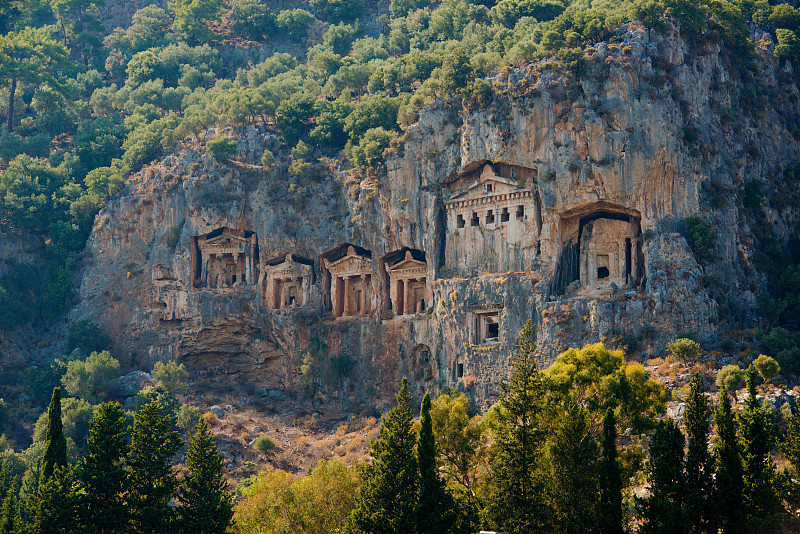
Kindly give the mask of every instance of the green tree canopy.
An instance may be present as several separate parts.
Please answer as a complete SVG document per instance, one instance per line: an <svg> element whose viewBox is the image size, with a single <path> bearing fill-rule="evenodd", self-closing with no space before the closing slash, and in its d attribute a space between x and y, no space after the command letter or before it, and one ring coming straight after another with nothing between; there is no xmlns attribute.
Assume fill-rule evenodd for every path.
<svg viewBox="0 0 800 534"><path fill-rule="evenodd" d="M227 482L224 477L225 467L224 461L215 443L206 421L201 418L197 425L197 430L191 439L187 455L187 467L189 472L184 479L179 499L178 515L180 516L180 524L183 532L194 532L200 534L223 534L228 531L233 515L232 496L229 492Z"/></svg>
<svg viewBox="0 0 800 534"><path fill-rule="evenodd" d="M416 437L412 427L413 413L410 406L411 397L408 391L406 378L396 396L397 405L382 419L379 439L373 442L370 453L374 460L365 466L362 475L362 483L357 504L347 521L350 526L360 531L378 534L390 534L400 532L414 534L417 530L417 518L419 483L419 472L417 458L415 453Z"/></svg>
<svg viewBox="0 0 800 534"><path fill-rule="evenodd" d="M176 495L179 486L171 460L183 443L177 432L170 431L168 419L161 414L161 406L156 402L150 402L142 407L135 415L127 467L128 479L126 489L125 500L128 504L131 519L130 532L137 534L172 531L176 526L174 508L170 506L171 501Z"/></svg>

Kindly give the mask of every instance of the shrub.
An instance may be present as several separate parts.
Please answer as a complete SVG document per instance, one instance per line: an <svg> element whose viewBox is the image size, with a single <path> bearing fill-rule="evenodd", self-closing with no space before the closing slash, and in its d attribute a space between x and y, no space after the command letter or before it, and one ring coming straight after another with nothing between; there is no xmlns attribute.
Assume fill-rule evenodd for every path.
<svg viewBox="0 0 800 534"><path fill-rule="evenodd" d="M70 323L68 327L68 349L71 353L75 348L79 348L83 350L87 353L104 351L109 346L111 341L108 335L103 332L98 324L92 321L78 320Z"/></svg>
<svg viewBox="0 0 800 534"><path fill-rule="evenodd" d="M684 236L698 259L712 261L714 257L713 251L715 245L716 231L712 230L709 224L697 216L691 216L684 219L684 228L685 232Z"/></svg>
<svg viewBox="0 0 800 534"><path fill-rule="evenodd" d="M135 403L137 410L149 403L156 402L160 405L162 416L166 417L173 423L179 406L179 402L175 396L169 392L159 392L154 386L146 386L139 391L136 396Z"/></svg>
<svg viewBox="0 0 800 534"><path fill-rule="evenodd" d="M359 18L362 14L364 6L364 0L310 0L310 3L318 15L323 17L330 22L339 22L345 20L354 20Z"/></svg>
<svg viewBox="0 0 800 534"><path fill-rule="evenodd" d="M176 413L176 426L186 432L189 432L195 428L201 417L199 410L193 406L185 404L181 404Z"/></svg>
<svg viewBox="0 0 800 534"><path fill-rule="evenodd" d="M744 371L736 365L731 364L725 366L718 371L716 379L716 383L718 387L725 387L729 392L733 392L741 388L744 382Z"/></svg>
<svg viewBox="0 0 800 534"><path fill-rule="evenodd" d="M293 9L289 10L284 10L279 13L277 17L277 23L279 27L286 31L290 38L297 41L305 37L309 27L317 20L313 15L304 9Z"/></svg>
<svg viewBox="0 0 800 534"><path fill-rule="evenodd" d="M84 398L93 403L99 402L101 398L105 397L107 383L121 376L120 363L107 351L93 352L84 360L75 360L68 362L66 372L61 379L61 383L69 394L76 397Z"/></svg>
<svg viewBox="0 0 800 534"><path fill-rule="evenodd" d="M783 328L775 328L767 335L762 334L757 337L763 345L764 351L774 355L784 373L790 372L797 373L800 369L800 333L795 333Z"/></svg>
<svg viewBox="0 0 800 534"><path fill-rule="evenodd" d="M218 161L227 161L236 154L237 147L237 143L235 140L231 139L226 136L222 136L206 143L206 147L209 154Z"/></svg>
<svg viewBox="0 0 800 534"><path fill-rule="evenodd" d="M698 342L688 338L682 337L672 340L667 344L667 348L671 356L679 360L684 361L695 358L700 355L701 348Z"/></svg>
<svg viewBox="0 0 800 534"><path fill-rule="evenodd" d="M157 380L166 391L172 393L186 388L189 375L187 370L184 364L178 364L173 360L166 362L156 362L151 373L154 379Z"/></svg>
<svg viewBox="0 0 800 534"><path fill-rule="evenodd" d="M263 454L266 454L270 451L276 448L276 444L274 440L268 436L262 435L257 438L253 444L254 448Z"/></svg>
<svg viewBox="0 0 800 534"><path fill-rule="evenodd" d="M390 146L390 142L395 136L394 132L379 127L368 130L358 145L352 147L351 152L353 163L357 166L363 168L376 166L383 159L383 151Z"/></svg>
<svg viewBox="0 0 800 534"><path fill-rule="evenodd" d="M234 0L233 5L233 29L237 34L257 40L271 34L276 28L276 18L273 12L265 4L258 0Z"/></svg>
<svg viewBox="0 0 800 534"><path fill-rule="evenodd" d="M761 377L766 381L768 381L777 375L780 371L780 366L775 359L767 355L761 354L754 360L753 365L756 369Z"/></svg>
<svg viewBox="0 0 800 534"><path fill-rule="evenodd" d="M265 149L263 154L261 158L261 163L265 166L274 164L276 160L274 155L270 150L266 149Z"/></svg>

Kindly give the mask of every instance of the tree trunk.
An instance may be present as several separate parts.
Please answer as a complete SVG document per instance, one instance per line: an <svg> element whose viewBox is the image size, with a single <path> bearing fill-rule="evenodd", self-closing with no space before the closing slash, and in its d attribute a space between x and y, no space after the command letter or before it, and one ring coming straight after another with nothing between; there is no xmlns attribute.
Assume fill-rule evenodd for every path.
<svg viewBox="0 0 800 534"><path fill-rule="evenodd" d="M16 86L17 82L16 78L12 78L9 93L9 97L7 117L7 129L10 134L13 129L14 107L14 103Z"/></svg>

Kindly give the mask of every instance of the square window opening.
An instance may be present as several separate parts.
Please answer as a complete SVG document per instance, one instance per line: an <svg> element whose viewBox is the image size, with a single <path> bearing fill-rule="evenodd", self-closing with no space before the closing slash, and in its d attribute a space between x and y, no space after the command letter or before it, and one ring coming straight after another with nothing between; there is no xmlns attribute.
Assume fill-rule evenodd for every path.
<svg viewBox="0 0 800 534"><path fill-rule="evenodd" d="M516 220L520 220L524 219L525 215L525 212L524 205L520 205L517 207L516 216Z"/></svg>
<svg viewBox="0 0 800 534"><path fill-rule="evenodd" d="M492 209L487 211L486 220L486 224L493 224L495 221L495 217Z"/></svg>
<svg viewBox="0 0 800 534"><path fill-rule="evenodd" d="M508 208L502 208L501 214L500 219L501 217L501 222L508 222L509 220L509 215Z"/></svg>

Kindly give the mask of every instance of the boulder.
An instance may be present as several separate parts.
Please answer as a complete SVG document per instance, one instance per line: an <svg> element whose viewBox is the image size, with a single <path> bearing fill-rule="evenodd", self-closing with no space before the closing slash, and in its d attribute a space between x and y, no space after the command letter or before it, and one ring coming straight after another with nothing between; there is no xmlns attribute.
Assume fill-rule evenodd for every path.
<svg viewBox="0 0 800 534"><path fill-rule="evenodd" d="M145 382L152 380L152 376L148 373L138 370L126 374L114 380L109 383L109 391L114 395L121 397L130 397L136 395Z"/></svg>

